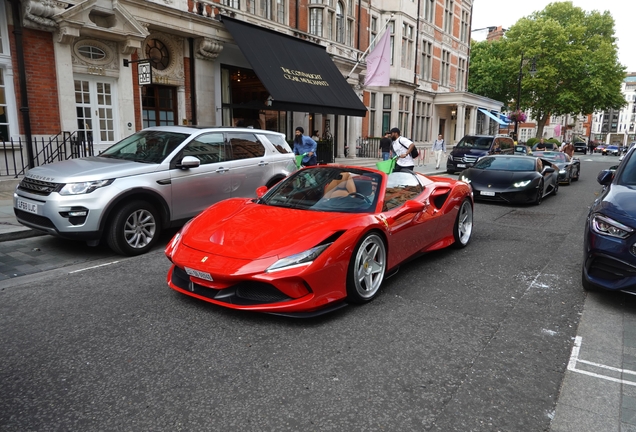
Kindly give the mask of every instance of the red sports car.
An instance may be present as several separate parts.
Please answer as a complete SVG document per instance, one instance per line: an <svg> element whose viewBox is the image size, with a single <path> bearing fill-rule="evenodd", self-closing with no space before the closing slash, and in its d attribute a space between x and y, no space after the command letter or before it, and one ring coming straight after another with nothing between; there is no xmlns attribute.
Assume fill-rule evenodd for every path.
<svg viewBox="0 0 636 432"><path fill-rule="evenodd" d="M471 188L467 183L446 178L429 177L411 172L396 172L388 175L374 169L336 165L303 168L268 190L264 186L257 190L257 199L229 199L213 205L185 225L166 247L165 253L173 264L167 275L168 286L179 292L223 307L301 317L318 315L352 303L366 303L375 297L385 277L414 255L450 246L465 247L471 238L473 222L473 201Z"/></svg>

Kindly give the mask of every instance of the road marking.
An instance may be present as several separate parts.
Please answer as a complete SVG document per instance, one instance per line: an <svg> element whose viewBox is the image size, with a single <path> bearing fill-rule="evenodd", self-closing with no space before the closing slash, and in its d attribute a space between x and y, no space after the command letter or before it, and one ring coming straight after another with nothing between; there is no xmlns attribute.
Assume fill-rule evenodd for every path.
<svg viewBox="0 0 636 432"><path fill-rule="evenodd" d="M117 263L121 262L119 261L115 261L107 263L106 263L77 270L75 270L68 273L71 274L81 272L87 270L93 269L106 266Z"/></svg>
<svg viewBox="0 0 636 432"><path fill-rule="evenodd" d="M609 370L623 374L627 374L636 375L636 371L626 370L584 360L578 359L582 342L582 337L576 336L570 359L567 368L568 370L590 376L606 380L623 384L636 386L636 382L632 381L624 380L575 368L577 363L581 363L604 369Z"/></svg>

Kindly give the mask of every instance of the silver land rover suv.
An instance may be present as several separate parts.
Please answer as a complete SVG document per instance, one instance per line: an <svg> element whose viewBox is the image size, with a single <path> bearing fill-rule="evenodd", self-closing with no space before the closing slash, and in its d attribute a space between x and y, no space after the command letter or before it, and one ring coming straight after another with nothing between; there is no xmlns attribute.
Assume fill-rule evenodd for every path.
<svg viewBox="0 0 636 432"><path fill-rule="evenodd" d="M97 156L54 163L33 168L27 173L14 192L14 211L19 222L26 226L63 238L85 240L94 246L104 239L115 252L125 255L138 255L146 252L157 242L161 229L181 225L215 202L232 197L252 197L259 186L272 186L296 169L294 154L281 133L248 128L212 127L163 126L144 129L124 139Z"/></svg>

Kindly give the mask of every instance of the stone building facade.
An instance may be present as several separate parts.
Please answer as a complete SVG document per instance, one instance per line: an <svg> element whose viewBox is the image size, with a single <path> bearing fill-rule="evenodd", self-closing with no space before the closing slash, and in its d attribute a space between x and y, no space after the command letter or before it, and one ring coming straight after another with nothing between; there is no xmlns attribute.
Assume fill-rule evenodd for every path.
<svg viewBox="0 0 636 432"><path fill-rule="evenodd" d="M64 1L50 0L1 0L0 15L0 140L29 135L47 137L65 133L92 139L98 151L147 126L177 124L216 125L243 125L282 131L290 138L298 125L335 141L335 156L344 156L344 147L366 137L380 136L383 130L396 126L418 143L430 143L441 132L451 145L467 133L494 133L498 125L483 111L496 112L502 103L466 92L469 65L472 0L423 0L413 1L381 0L377 4L364 0L93 0ZM322 46L367 111L361 116L330 112L328 108L307 106L304 110L274 109L267 82L262 82L241 48L223 22L224 15L262 29ZM366 69L363 55L386 26L390 32L392 53L390 86L364 88ZM136 60L152 60L152 85L139 85Z"/></svg>

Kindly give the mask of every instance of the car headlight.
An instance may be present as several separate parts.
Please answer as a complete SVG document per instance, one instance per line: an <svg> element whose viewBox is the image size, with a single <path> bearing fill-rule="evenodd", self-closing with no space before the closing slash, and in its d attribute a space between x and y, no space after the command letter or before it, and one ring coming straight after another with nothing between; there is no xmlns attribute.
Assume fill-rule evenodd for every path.
<svg viewBox="0 0 636 432"><path fill-rule="evenodd" d="M560 171L559 169L559 174L566 174L566 170L565 169L561 169Z"/></svg>
<svg viewBox="0 0 636 432"><path fill-rule="evenodd" d="M89 181L85 182L71 183L66 184L59 192L60 195L73 195L86 194L90 193L99 188L107 186L113 183L114 179L110 179L106 180Z"/></svg>
<svg viewBox="0 0 636 432"><path fill-rule="evenodd" d="M622 239L629 237L634 231L634 229L603 215L598 214L594 214L591 219L591 226L593 231L599 234Z"/></svg>
<svg viewBox="0 0 636 432"><path fill-rule="evenodd" d="M465 175L461 175L459 179L459 180L470 184L471 182L471 180L467 177Z"/></svg>
<svg viewBox="0 0 636 432"><path fill-rule="evenodd" d="M517 182L512 185L516 188L519 188L527 186L529 183L530 185L531 180L527 180L525 181Z"/></svg>
<svg viewBox="0 0 636 432"><path fill-rule="evenodd" d="M453 160L453 156L451 152L450 154L449 154L447 159L452 161Z"/></svg>
<svg viewBox="0 0 636 432"><path fill-rule="evenodd" d="M310 265L324 250L333 243L327 243L329 244L320 245L300 253L296 254L280 259L266 269L266 273L284 270L295 267Z"/></svg>

